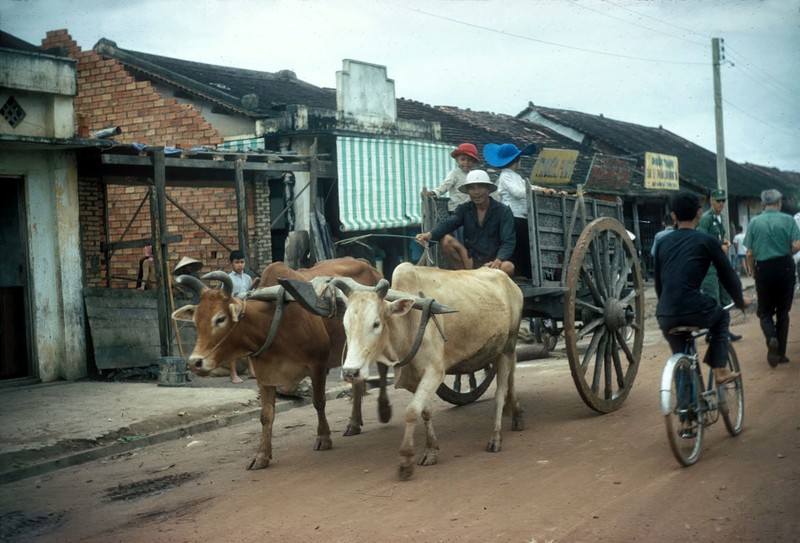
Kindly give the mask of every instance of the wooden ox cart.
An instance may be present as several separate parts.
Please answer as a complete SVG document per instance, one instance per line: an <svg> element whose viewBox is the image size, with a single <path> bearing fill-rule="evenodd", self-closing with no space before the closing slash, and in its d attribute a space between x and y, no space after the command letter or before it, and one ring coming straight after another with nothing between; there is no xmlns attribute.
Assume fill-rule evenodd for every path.
<svg viewBox="0 0 800 543"><path fill-rule="evenodd" d="M642 274L638 254L624 226L621 202L585 198L579 186L578 195L550 196L531 191L528 197L528 216L529 242L532 276L531 280L516 280L524 296L523 316L533 318L537 337L547 345L563 333L571 373L580 396L589 407L601 413L614 411L622 405L632 386L639 366L644 335L644 295ZM484 393L494 378L494 369L490 365L476 372L449 375L437 392L441 398L458 406L475 401ZM436 201L427 197L424 231L428 231L437 219Z"/></svg>

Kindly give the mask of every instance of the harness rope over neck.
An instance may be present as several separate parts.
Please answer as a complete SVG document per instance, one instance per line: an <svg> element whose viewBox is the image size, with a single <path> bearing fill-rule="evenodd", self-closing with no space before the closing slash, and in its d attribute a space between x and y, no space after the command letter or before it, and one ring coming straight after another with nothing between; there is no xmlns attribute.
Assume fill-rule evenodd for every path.
<svg viewBox="0 0 800 543"><path fill-rule="evenodd" d="M422 315L415 340L409 352L401 361L393 365L394 368L402 368L410 362L416 354L421 344L428 321L432 318L443 340L447 341L448 339L444 331L435 314L430 313L430 308L435 301L433 298L426 298L423 302ZM344 364L345 355L347 350L347 342L345 339L345 344L342 353L341 362L340 366ZM422 292L419 296L423 297Z"/></svg>
<svg viewBox="0 0 800 543"><path fill-rule="evenodd" d="M432 298L425 298L423 301L422 313L416 337L410 351L407 354L401 361L394 365L395 368L403 367L409 363L417 353L422 341L429 320L431 316L443 340L447 342L447 337L441 325L436 318L435 314L431 314L430 309L435 300ZM424 295L420 293L421 298Z"/></svg>

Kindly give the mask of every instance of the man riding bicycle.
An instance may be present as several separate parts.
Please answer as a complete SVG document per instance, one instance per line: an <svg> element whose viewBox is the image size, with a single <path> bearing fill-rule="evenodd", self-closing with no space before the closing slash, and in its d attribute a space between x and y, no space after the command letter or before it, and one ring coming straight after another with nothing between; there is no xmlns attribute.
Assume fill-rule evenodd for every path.
<svg viewBox="0 0 800 543"><path fill-rule="evenodd" d="M659 241L655 256L655 286L658 299L656 314L660 328L673 353L684 352L685 338L669 334L670 329L680 326L690 326L709 329L710 340L708 362L713 369L714 379L718 385L733 381L740 374L727 368L730 343L729 314L710 296L701 291L701 285L710 265L714 264L720 280L738 308L742 309L749 305L743 296L741 283L719 243L713 236L695 229L702 212L698 197L688 191L681 191L672 198L671 205L672 217L677 223L676 230Z"/></svg>

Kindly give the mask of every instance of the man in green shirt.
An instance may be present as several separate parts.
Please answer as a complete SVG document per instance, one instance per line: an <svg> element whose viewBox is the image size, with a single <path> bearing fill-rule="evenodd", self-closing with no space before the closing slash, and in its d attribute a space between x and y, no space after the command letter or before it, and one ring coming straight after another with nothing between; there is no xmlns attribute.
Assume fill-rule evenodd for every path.
<svg viewBox="0 0 800 543"><path fill-rule="evenodd" d="M771 367L775 367L780 363L787 363L786 351L789 327L789 314L792 304L795 278L792 254L800 250L800 230L791 216L780 212L782 195L779 191L772 189L761 192L761 199L764 211L751 220L746 233L744 243L747 248L746 257L750 270L754 270L758 304L757 314L768 346L767 361Z"/></svg>
<svg viewBox="0 0 800 543"><path fill-rule="evenodd" d="M726 192L718 189L711 192L710 199L710 208L702 214L696 228L699 231L708 233L718 240L724 253L727 254L731 242L725 238L726 231L721 214L726 202ZM701 286L701 291L711 296L718 303L723 306L730 304L731 298L720 282L716 268L711 266ZM731 342L741 339L741 335L730 333Z"/></svg>

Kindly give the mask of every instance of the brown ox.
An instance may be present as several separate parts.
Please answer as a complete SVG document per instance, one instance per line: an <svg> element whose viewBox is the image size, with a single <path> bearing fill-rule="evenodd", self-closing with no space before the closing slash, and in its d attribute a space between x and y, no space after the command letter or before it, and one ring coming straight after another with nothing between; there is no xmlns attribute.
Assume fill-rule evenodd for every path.
<svg viewBox="0 0 800 543"><path fill-rule="evenodd" d="M380 273L365 261L351 258L340 258L321 262L312 268L294 271L280 261L267 266L260 279L259 290L248 292L244 299L231 296L231 285L224 272L212 272L203 278L219 280L223 285L222 290L209 289L197 279L182 276L180 281L194 287L201 296L197 306L185 306L174 312L173 318L195 322L197 340L188 364L195 374L206 375L218 366L226 366L234 359L252 355L260 394L262 432L258 450L247 469L267 468L272 455L271 439L275 410L276 387L294 388L304 376L311 376L313 403L319 417L315 450L331 449L330 429L325 414L325 386L328 370L341 364L345 336L341 317L324 318L308 313L297 304L289 303L284 306L274 340L263 350L279 303L274 298L278 278L309 280L318 276L335 276L348 277L364 285L375 285L381 278ZM361 397L367 387L354 385L353 409L345 436L358 434L363 423L361 415ZM382 421L387 422L391 415L385 388L386 366L381 369L381 391L379 401L379 413ZM257 299L260 291L267 291L272 300Z"/></svg>
<svg viewBox="0 0 800 543"><path fill-rule="evenodd" d="M437 462L439 448L431 420L431 399L447 373L455 369L465 372L475 372L491 362L497 371L494 426L486 451L497 452L501 449L501 425L504 406L511 408L512 430L522 430L524 423L514 387L515 349L524 297L516 284L502 271L486 268L464 271L453 271L413 266L405 262L394 270L392 288L393 301L385 300L387 283L376 289L343 288L348 297L344 323L348 344L347 355L341 370L346 381L359 382L368 375L370 365L378 362L395 367L395 387L408 389L414 396L406 411L406 428L400 451L399 477L408 479L413 472L414 443L413 439L416 422L421 414L426 430L426 448L418 463L422 465L431 465ZM436 316L447 339L443 338L435 323L427 323L416 354L410 354L419 329L422 311L411 309L419 300L404 293L420 294L458 310ZM411 357L409 362L401 368L398 363Z"/></svg>

